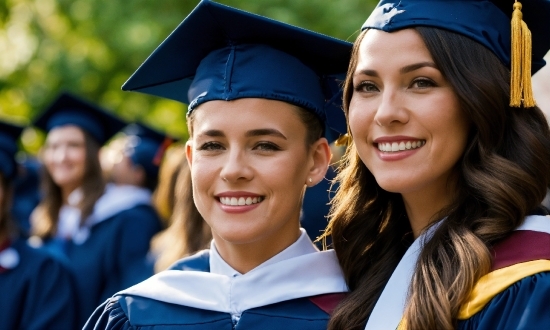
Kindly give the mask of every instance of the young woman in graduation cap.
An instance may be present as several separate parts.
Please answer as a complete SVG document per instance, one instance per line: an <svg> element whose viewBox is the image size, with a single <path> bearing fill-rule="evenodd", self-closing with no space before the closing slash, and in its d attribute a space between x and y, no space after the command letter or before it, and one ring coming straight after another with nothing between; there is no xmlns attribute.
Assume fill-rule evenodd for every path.
<svg viewBox="0 0 550 330"><path fill-rule="evenodd" d="M149 241L160 229L160 221L151 204L151 195L135 190L106 185L99 160L99 148L125 126L124 122L95 105L69 93L62 93L35 121L34 125L47 131L46 141L41 151L41 157L44 167L43 180L44 198L33 213L32 224L33 236L30 241L40 244L66 263L74 273L77 290L78 324L81 328L96 306L116 292L142 281L153 274L146 264Z"/></svg>
<svg viewBox="0 0 550 330"><path fill-rule="evenodd" d="M17 141L24 128L0 121L0 293L0 329L74 329L76 318L76 312L71 275L65 267L46 252L29 246L25 240L20 237L19 230L10 213L13 190L13 181L17 174L16 162L14 158L17 150Z"/></svg>
<svg viewBox="0 0 550 330"><path fill-rule="evenodd" d="M366 22L355 44L344 90L344 106L352 139L339 178L341 185L336 197L329 230L351 292L334 313L328 329L416 329L548 329L550 325L550 220L540 206L550 179L550 135L547 122L529 91L531 74L544 65L542 58L550 47L550 1L523 0L523 23L520 4L512 1L381 1Z"/></svg>
<svg viewBox="0 0 550 330"><path fill-rule="evenodd" d="M209 1L202 1L179 26L140 67L122 88L168 97L189 104L188 123L190 138L185 149L191 171L194 201L199 211L212 230L213 240L209 249L175 263L171 268L127 290L120 292L97 309L84 329L172 329L189 327L195 329L326 329L329 313L347 289L333 251L319 252L299 224L300 208L305 188L316 184L325 176L330 158L330 149L322 131L329 132L325 125L345 124L337 78L342 79L348 65L351 44Z"/></svg>

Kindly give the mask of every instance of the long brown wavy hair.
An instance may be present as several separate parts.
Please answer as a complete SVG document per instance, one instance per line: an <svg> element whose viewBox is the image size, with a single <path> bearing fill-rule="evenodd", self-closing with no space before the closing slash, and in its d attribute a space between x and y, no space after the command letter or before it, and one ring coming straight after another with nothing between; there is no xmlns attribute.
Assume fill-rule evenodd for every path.
<svg viewBox="0 0 550 330"><path fill-rule="evenodd" d="M11 216L11 210L13 191L12 180L4 175L4 173L0 172L0 189L2 189L2 198L0 202L0 244L2 244L5 239L8 239L16 233L16 229L13 223Z"/></svg>
<svg viewBox="0 0 550 330"><path fill-rule="evenodd" d="M186 160L184 146L171 147L161 168L161 177L160 184L154 194L155 205L164 209L163 215L168 217L169 227L152 238L151 247L153 253L158 255L155 265L155 273L166 269L177 260L207 247L212 239L211 230L198 211L193 200L191 177L191 173Z"/></svg>
<svg viewBox="0 0 550 330"><path fill-rule="evenodd" d="M416 27L439 69L452 86L460 101L461 108L471 121L467 145L461 158L456 165L458 180L451 204L441 210L433 221L446 217L420 255L409 290L409 300L403 317L408 329L454 329L458 312L477 280L489 271L492 260L490 249L495 242L505 237L520 224L528 213L538 207L545 196L550 176L550 134L547 122L539 108L509 108L509 71L494 54L476 42L453 32L429 27ZM331 220L324 236L330 235L351 292L335 311L329 324L329 329L363 329L384 287L412 240L411 230L401 195L383 190L361 160L352 141L348 147L337 178L340 187L333 201ZM365 30L355 43L344 89L344 108L347 116L353 92L352 76L356 68L359 54L358 48L365 35Z"/></svg>
<svg viewBox="0 0 550 330"><path fill-rule="evenodd" d="M41 189L43 194L43 198L31 215L32 235L45 239L53 237L56 233L59 216L59 212L62 206L62 196L60 187L54 181L43 165L41 175ZM105 184L99 158L99 154L100 144L85 131L83 131L85 144L86 156L86 163L84 175L81 187L84 197L80 203L79 207L81 211L81 224L90 215L92 214L95 203L104 192L105 188Z"/></svg>

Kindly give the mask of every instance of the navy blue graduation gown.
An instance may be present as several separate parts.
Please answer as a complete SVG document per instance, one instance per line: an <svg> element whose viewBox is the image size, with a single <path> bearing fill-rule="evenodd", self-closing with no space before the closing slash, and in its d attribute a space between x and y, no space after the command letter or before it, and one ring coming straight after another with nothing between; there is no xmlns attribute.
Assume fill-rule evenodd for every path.
<svg viewBox="0 0 550 330"><path fill-rule="evenodd" d="M543 272L535 275L527 277L515 283L506 290L494 297L484 309L467 320L460 321L457 328L462 330L487 329L509 330L550 329L550 272Z"/></svg>
<svg viewBox="0 0 550 330"><path fill-rule="evenodd" d="M45 247L65 261L74 273L79 304L78 319L81 328L96 307L115 293L139 282L152 275L152 271L145 261L151 239L161 228L160 220L155 210L149 205L138 205L121 212L91 227L89 236L81 245L69 240L52 239L46 242Z"/></svg>
<svg viewBox="0 0 550 330"><path fill-rule="evenodd" d="M479 329L512 329L516 330L541 329L550 329L550 233L526 230L520 230L513 233L493 248L493 263L491 273L494 277L487 281L483 289L470 296L470 301L474 301L478 297L486 297L486 300L476 300L479 301L487 301L481 310L473 309L474 314L470 313L465 313L469 318L459 321L458 328L462 330ZM500 287L501 283L506 283L504 290L495 289Z"/></svg>
<svg viewBox="0 0 550 330"><path fill-rule="evenodd" d="M273 330L278 329L325 330L331 313L338 302L344 297L344 293L335 293L289 300L247 310L242 313L237 323L234 323L230 314L226 313L189 307L132 295L123 295L114 297L98 307L85 326L83 330L97 330L101 329L118 330L123 329L158 330L181 329L204 330L248 330L252 329ZM183 259L170 269L186 271L209 271L209 258L207 253L199 253L194 256Z"/></svg>
<svg viewBox="0 0 550 330"><path fill-rule="evenodd" d="M74 329L76 318L76 303L72 283L72 279L68 270L63 267L61 263L53 258L44 251L30 247L24 240L16 240L11 246L19 255L19 264L13 268L0 272L0 329L23 329L27 330L68 329Z"/></svg>

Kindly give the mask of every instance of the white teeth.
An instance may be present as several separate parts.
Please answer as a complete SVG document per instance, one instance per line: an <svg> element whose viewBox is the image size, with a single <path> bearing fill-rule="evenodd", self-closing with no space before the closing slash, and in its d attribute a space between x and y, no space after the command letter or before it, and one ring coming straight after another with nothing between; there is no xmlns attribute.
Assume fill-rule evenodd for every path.
<svg viewBox="0 0 550 330"><path fill-rule="evenodd" d="M423 141L406 141L396 142L388 143L390 142L382 143L378 143L378 149L383 152L394 152L407 150L414 149L418 148L424 145L426 141L422 140Z"/></svg>
<svg viewBox="0 0 550 330"><path fill-rule="evenodd" d="M263 199L260 197L238 197L240 198L234 197L220 197L219 199L221 204L225 205L236 206L252 205L262 201Z"/></svg>

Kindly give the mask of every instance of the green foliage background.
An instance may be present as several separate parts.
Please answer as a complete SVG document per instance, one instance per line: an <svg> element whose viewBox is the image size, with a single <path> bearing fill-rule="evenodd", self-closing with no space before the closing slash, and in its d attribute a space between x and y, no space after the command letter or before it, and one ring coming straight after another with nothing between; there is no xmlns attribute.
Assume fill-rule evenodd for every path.
<svg viewBox="0 0 550 330"><path fill-rule="evenodd" d="M187 15L198 4L197 0L0 0L0 119L26 125L52 101L61 90L70 90L103 106L129 121L141 121L183 139L187 138L185 118L186 105L171 101L131 92L122 92L120 88L125 81L156 47ZM220 0L218 2L353 42L360 27L375 6L377 0ZM27 151L36 152L44 138L36 130L28 129L23 136L22 143Z"/></svg>

